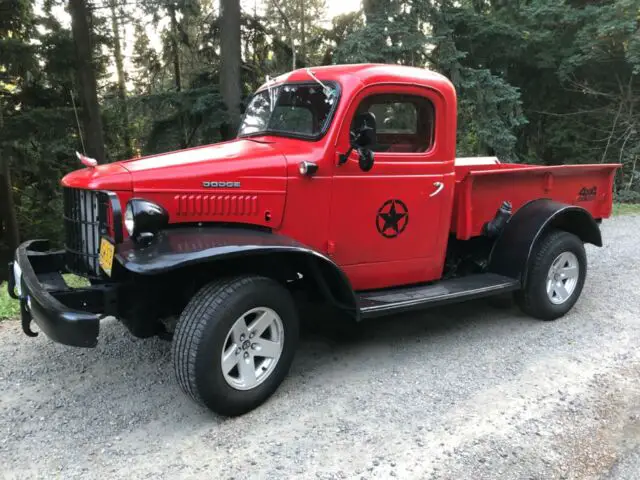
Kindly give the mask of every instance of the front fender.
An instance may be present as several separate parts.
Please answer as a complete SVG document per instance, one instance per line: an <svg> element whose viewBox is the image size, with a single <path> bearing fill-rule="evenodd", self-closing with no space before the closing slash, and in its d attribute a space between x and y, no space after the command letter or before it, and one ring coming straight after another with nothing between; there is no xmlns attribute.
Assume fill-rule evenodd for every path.
<svg viewBox="0 0 640 480"><path fill-rule="evenodd" d="M284 258L302 260L308 272L316 281L321 292L327 300L344 309L357 313L355 294L348 279L339 266L326 256L290 238L277 234L245 228L201 227L187 227L167 230L160 232L148 247L140 248L130 238L117 246L116 259L126 270L137 275L152 276L167 273L190 266L237 259L249 259L277 254L285 254Z"/></svg>
<svg viewBox="0 0 640 480"><path fill-rule="evenodd" d="M514 214L493 246L489 261L488 270L492 272L521 280L523 286L525 286L527 277L527 269L536 243L549 229L556 228L575 234L585 243L589 243L602 247L601 233L597 223L588 211L583 208L546 199L539 199L528 203L522 207Z"/></svg>

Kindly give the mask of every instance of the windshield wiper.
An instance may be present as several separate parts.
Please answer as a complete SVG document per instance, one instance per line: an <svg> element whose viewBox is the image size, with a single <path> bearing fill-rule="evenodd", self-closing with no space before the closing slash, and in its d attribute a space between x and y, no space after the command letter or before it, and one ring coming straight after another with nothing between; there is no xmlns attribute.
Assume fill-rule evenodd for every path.
<svg viewBox="0 0 640 480"><path fill-rule="evenodd" d="M306 71L309 76L322 87L323 91L323 92L328 99L331 99L334 95L334 90L327 85L320 81L316 76L311 70L310 68L305 68Z"/></svg>

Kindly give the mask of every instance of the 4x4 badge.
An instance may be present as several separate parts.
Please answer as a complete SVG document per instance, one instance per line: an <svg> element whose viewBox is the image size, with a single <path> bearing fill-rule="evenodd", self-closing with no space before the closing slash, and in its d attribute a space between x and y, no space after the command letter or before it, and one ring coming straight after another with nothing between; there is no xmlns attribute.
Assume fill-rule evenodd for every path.
<svg viewBox="0 0 640 480"><path fill-rule="evenodd" d="M589 201L595 199L597 194L597 187L595 186L590 187L592 188L584 187L580 189L578 196L578 201Z"/></svg>
<svg viewBox="0 0 640 480"><path fill-rule="evenodd" d="M379 233L386 238L395 238L405 230L408 224L409 216L408 209L402 200L395 199L390 199L385 202L378 211L376 218L376 226Z"/></svg>

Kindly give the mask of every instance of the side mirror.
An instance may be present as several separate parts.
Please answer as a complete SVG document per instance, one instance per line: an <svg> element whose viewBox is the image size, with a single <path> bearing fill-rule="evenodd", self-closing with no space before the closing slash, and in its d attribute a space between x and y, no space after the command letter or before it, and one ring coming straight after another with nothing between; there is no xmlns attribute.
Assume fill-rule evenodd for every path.
<svg viewBox="0 0 640 480"><path fill-rule="evenodd" d="M356 116L351 134L352 144L355 148L359 148L368 147L376 143L376 122L375 115L369 111Z"/></svg>
<svg viewBox="0 0 640 480"><path fill-rule="evenodd" d="M366 172L370 170L373 166L374 160L374 153L369 147L376 144L376 120L374 114L370 112L366 112L355 116L350 134L351 143L349 149L345 154L341 154L339 158L338 165L343 165L347 161L350 154L355 148L358 152L359 158L359 165L362 170Z"/></svg>
<svg viewBox="0 0 640 480"><path fill-rule="evenodd" d="M359 159L359 166L364 172L368 172L373 167L374 161L374 152L368 149L364 148L358 149Z"/></svg>

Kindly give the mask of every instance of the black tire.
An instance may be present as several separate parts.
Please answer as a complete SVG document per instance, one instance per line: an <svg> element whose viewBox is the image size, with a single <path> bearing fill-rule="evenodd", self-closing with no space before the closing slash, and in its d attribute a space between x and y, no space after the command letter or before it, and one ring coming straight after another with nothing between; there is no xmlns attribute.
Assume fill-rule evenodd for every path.
<svg viewBox="0 0 640 480"><path fill-rule="evenodd" d="M245 276L221 280L208 284L196 293L182 313L177 325L172 346L173 363L179 385L190 397L218 414L229 416L241 415L259 406L273 394L289 371L299 339L299 320L294 303L287 289L272 279L256 276ZM223 376L221 356L227 336L235 322L248 311L258 307L266 307L276 312L282 322L284 335L282 351L276 365L263 382L249 390L239 390L231 386Z"/></svg>
<svg viewBox="0 0 640 480"><path fill-rule="evenodd" d="M587 263L586 254L583 243L576 235L560 230L551 230L542 238L536 244L529 264L525 288L514 295L515 299L521 309L530 316L547 321L555 320L569 312L579 298L584 285L587 271ZM548 273L555 259L564 252L570 252L577 258L579 269L576 284L567 300L559 304L553 303L547 293L546 286Z"/></svg>

